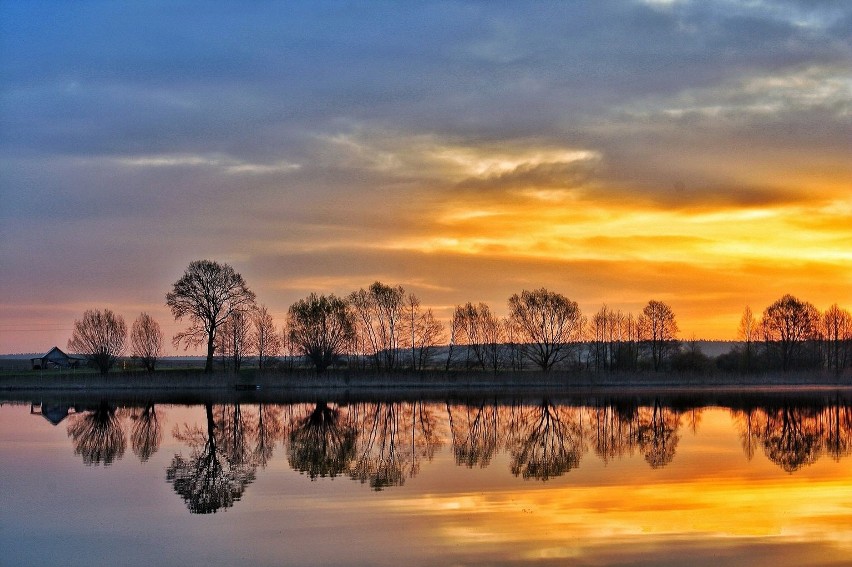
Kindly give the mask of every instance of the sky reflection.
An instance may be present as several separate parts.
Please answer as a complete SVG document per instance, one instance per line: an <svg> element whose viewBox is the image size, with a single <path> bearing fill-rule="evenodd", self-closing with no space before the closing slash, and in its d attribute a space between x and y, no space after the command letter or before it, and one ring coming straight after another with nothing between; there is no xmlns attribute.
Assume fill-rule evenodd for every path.
<svg viewBox="0 0 852 567"><path fill-rule="evenodd" d="M819 407L788 405L785 409L708 407L675 409L665 404L580 407L554 403L523 404L402 402L285 405L225 404L115 408L104 402L53 425L26 405L0 406L0 482L8 489L8 504L0 514L0 540L14 564L35 565L56 557L64 546L88 549L70 563L103 562L110 552L104 537L124 542L127 564L204 560L209 563L358 565L363 564L506 564L635 564L678 565L688 556L691 565L734 564L752 565L843 564L852 552L852 479L847 453L833 451L832 440L852 438L850 407L843 402ZM789 471L790 458L773 461L778 430L794 440L801 431L820 433L818 456ZM246 481L209 509L210 499L193 500L197 482L217 467L228 483ZM667 462L648 461L648 447L640 442L654 427L656 413L666 439L679 439ZM619 453L601 452L601 422L619 415L629 434ZM75 522L45 518L41 512L59 499L75 509ZM530 466L561 464L560 474L523 475ZM753 435L743 435L745 414L750 415ZM532 453L517 450L531 440L539 447ZM96 432L109 450L93 447ZM191 467L207 458L211 467ZM193 479L181 488L175 478ZM799 453L793 441L781 445ZM530 457L519 471L520 456ZM543 453L555 448L551 461Z"/></svg>

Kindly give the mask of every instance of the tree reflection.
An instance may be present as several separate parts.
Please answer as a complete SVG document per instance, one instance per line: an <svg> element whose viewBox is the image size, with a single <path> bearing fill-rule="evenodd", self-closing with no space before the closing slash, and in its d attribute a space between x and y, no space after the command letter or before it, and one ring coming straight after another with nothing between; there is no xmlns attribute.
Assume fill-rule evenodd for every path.
<svg viewBox="0 0 852 567"><path fill-rule="evenodd" d="M347 416L357 431L355 457L349 469L350 478L368 484L372 489L380 490L386 487L403 485L406 479L417 475L423 459L431 460L443 441L438 421L432 406L421 402L396 402L390 403L359 403L349 408Z"/></svg>
<svg viewBox="0 0 852 567"><path fill-rule="evenodd" d="M767 458L790 474L817 461L824 451L836 461L852 453L852 408L838 403L822 408L798 407L787 404L781 407L767 408L752 408L732 412L747 457L751 458L754 447L761 446Z"/></svg>
<svg viewBox="0 0 852 567"><path fill-rule="evenodd" d="M370 485L374 490L380 490L386 487L404 485L407 471L416 469L413 463L413 456L408 450L404 433L407 421L402 403L378 403L374 404L358 404L355 414L358 431L358 441L356 449L356 458L350 470L351 478Z"/></svg>
<svg viewBox="0 0 852 567"><path fill-rule="evenodd" d="M825 434L825 448L829 455L836 461L852 454L852 407L845 407L838 405L832 405L825 410L822 415L822 423Z"/></svg>
<svg viewBox="0 0 852 567"><path fill-rule="evenodd" d="M497 405L482 403L478 405L451 406L448 402L446 407L450 429L451 443L456 464L470 468L477 466L483 468L489 465L499 446L499 414Z"/></svg>
<svg viewBox="0 0 852 567"><path fill-rule="evenodd" d="M133 413L130 418L134 420L131 432L131 445L133 451L142 462L145 462L158 450L162 440L162 430L154 404L147 404L140 414Z"/></svg>
<svg viewBox="0 0 852 567"><path fill-rule="evenodd" d="M816 420L806 414L801 410L788 407L784 407L769 414L763 440L764 449L768 458L787 472L794 472L803 466L813 464L817 459L822 448L822 441Z"/></svg>
<svg viewBox="0 0 852 567"><path fill-rule="evenodd" d="M582 412L580 408L553 405L546 400L537 406L531 406L522 410L516 423L516 428L510 431L509 440L509 449L511 456L511 470L514 475L529 479L547 480L561 475L579 465L580 459L585 450Z"/></svg>
<svg viewBox="0 0 852 567"><path fill-rule="evenodd" d="M95 410L74 414L67 430L73 444L75 453L82 456L84 464L89 465L103 464L107 466L123 456L126 448L126 441L124 429L115 408L105 402L101 402Z"/></svg>
<svg viewBox="0 0 852 567"><path fill-rule="evenodd" d="M681 423L681 417L679 413L668 407L664 406L656 399L653 406L639 408L636 418L637 422L636 437L640 451L644 453L645 459L653 469L660 468L666 466L673 460L680 437L678 431Z"/></svg>
<svg viewBox="0 0 852 567"><path fill-rule="evenodd" d="M255 446L252 457L257 464L264 468L272 457L275 444L283 432L280 407L267 404L259 404L258 409L256 430L255 431Z"/></svg>
<svg viewBox="0 0 852 567"><path fill-rule="evenodd" d="M627 405L608 404L590 409L591 417L593 445L595 452L606 464L615 458L620 458L634 453L636 445L637 434L637 423L635 419L637 415L635 406Z"/></svg>
<svg viewBox="0 0 852 567"><path fill-rule="evenodd" d="M173 484L175 492L183 498L190 512L200 514L214 513L223 508L228 508L240 499L245 489L255 478L255 467L252 462L245 460L231 460L230 456L240 455L241 447L232 440L239 437L241 429L234 419L227 419L228 414L232 418L240 412L235 406L234 412L218 411L221 426L217 428L212 405L208 403L205 407L206 417L206 431L196 426L190 427L185 424L182 431L176 427L173 433L175 438L188 444L194 450L189 458L185 458L180 454L175 455L171 464L167 469L167 481ZM230 446L225 443L226 436L231 442ZM220 437L217 433L224 433Z"/></svg>
<svg viewBox="0 0 852 567"><path fill-rule="evenodd" d="M317 404L305 415L297 417L291 427L289 435L288 462L293 469L305 473L313 480L319 477L335 477L348 472L350 464L354 458L357 432L353 424L341 419L341 412L339 408L329 406L322 402Z"/></svg>

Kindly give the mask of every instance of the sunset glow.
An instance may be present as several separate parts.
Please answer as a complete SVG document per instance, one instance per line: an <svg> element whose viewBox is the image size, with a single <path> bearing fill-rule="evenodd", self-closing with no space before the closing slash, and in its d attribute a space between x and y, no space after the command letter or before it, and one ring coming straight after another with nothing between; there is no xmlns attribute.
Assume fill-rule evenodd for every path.
<svg viewBox="0 0 852 567"><path fill-rule="evenodd" d="M445 319L456 303L485 301L503 315L509 294L543 286L566 295L590 315L603 304L635 312L652 297L671 303L685 338L734 339L739 315L747 304L757 312L787 292L824 309L834 303L852 309L852 51L849 33L852 7L831 2L623 1L584 6L559 3L496 6L454 2L413 6L318 9L310 3L253 8L197 6L205 14L200 23L191 10L165 19L158 3L133 7L11 1L0 5L0 266L0 352L43 352L55 344L64 348L72 322L88 307L110 307L130 320L148 310L172 335L177 329L164 305L164 295L190 261L206 257L234 265L281 324L290 304L311 292L345 294L378 280L404 286Z"/></svg>

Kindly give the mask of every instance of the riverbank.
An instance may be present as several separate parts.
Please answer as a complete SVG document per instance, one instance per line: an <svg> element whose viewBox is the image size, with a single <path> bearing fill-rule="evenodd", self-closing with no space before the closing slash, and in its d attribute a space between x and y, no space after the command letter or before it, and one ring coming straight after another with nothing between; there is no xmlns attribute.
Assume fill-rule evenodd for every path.
<svg viewBox="0 0 852 567"><path fill-rule="evenodd" d="M852 373L836 374L827 372L746 374L708 373L656 373L652 372L624 373L559 372L543 373L530 371L506 373L470 372L452 372L382 373L335 371L320 375L309 371L265 372L250 369L237 374L220 372L208 375L200 371L172 371L153 373L112 373L105 375L86 372L40 372L0 375L0 391L152 391L268 390L277 392L323 390L405 391L410 390L449 392L484 391L507 392L537 390L549 391L658 389L669 390L711 390L721 388L783 389L793 387L818 388L852 388Z"/></svg>

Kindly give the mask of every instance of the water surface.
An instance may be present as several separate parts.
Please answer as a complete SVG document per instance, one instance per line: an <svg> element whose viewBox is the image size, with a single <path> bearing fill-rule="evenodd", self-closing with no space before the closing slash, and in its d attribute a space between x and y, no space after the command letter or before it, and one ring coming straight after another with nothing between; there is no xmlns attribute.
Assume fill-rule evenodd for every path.
<svg viewBox="0 0 852 567"><path fill-rule="evenodd" d="M0 405L0 485L4 494L0 518L0 563L6 565L197 565L562 565L847 565L852 554L852 407L844 394L827 392L804 399L792 395L768 399L674 400L663 397L606 396L577 399L362 400L345 402L330 399L277 403L218 400L189 405L108 399L41 399Z"/></svg>

